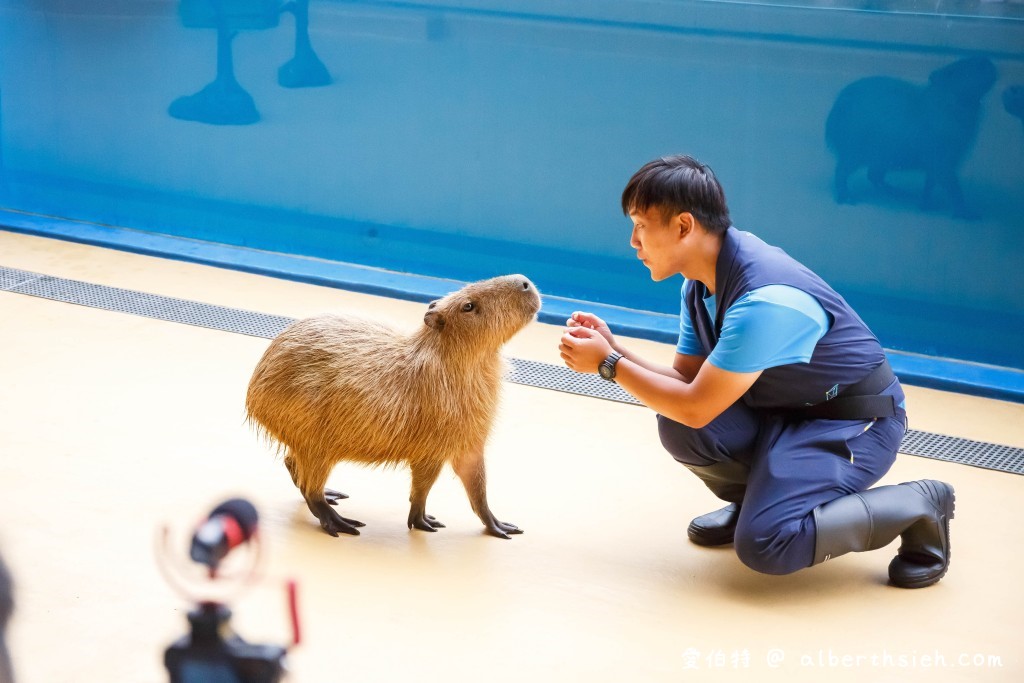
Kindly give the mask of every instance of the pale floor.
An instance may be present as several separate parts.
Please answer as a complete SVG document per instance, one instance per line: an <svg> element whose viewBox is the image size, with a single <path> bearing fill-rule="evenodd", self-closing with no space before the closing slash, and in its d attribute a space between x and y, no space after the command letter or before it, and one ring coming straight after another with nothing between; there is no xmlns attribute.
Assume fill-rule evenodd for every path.
<svg viewBox="0 0 1024 683"><path fill-rule="evenodd" d="M283 643L290 639L282 584L289 576L299 581L304 642L290 654L291 681L678 681L689 680L1024 681L1024 594L1020 580L1024 477L902 455L883 483L938 477L956 485L953 562L948 577L932 588L914 591L886 586L886 567L896 547L855 555L785 577L762 576L742 566L731 549L703 549L686 542L688 519L717 506L715 498L659 447L653 413L637 407L508 383L488 452L489 496L496 514L527 532L507 541L484 535L455 476L444 474L431 495L429 510L449 526L433 535L406 529L408 473L338 466L330 483L351 495L341 511L367 523L360 537L332 538L321 532L273 452L242 422L247 379L268 341L0 292L0 547L17 579L17 611L8 634L20 683L166 681L161 652L184 631L187 601L170 590L157 568L153 542L161 525L170 525L185 564L185 540L198 519L222 498L244 494L261 509L265 577L233 603L235 628L248 640ZM409 326L419 323L423 305L61 242L0 232L0 266L292 317L328 310L354 311ZM1024 447L1024 406L908 387L912 428ZM506 347L505 355L557 363L558 327L534 323ZM637 340L630 346L669 361L670 347Z"/></svg>

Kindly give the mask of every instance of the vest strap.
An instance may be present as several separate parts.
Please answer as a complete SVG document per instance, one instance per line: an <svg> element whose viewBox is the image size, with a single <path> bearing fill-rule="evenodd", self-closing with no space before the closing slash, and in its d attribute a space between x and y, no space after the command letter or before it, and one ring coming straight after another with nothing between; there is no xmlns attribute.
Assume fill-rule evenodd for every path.
<svg viewBox="0 0 1024 683"><path fill-rule="evenodd" d="M895 376L887 360L883 360L882 364L875 368L868 376L843 390L836 398L814 405L785 412L786 416L796 420L807 419L825 419L852 420L891 417L896 414L896 401L894 396L877 395L891 384Z"/></svg>

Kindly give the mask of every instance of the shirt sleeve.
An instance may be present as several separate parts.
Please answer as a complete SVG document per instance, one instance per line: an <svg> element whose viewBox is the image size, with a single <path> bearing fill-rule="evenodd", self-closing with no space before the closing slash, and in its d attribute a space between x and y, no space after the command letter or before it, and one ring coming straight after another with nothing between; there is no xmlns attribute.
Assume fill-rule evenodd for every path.
<svg viewBox="0 0 1024 683"><path fill-rule="evenodd" d="M684 283L681 294L680 331L676 351L678 354L689 355L704 356L706 355L696 335L685 301L685 290L686 284Z"/></svg>
<svg viewBox="0 0 1024 683"><path fill-rule="evenodd" d="M727 371L742 373L755 372L782 365L809 362L817 343L829 328L829 318L819 302L809 294L795 288L783 285L769 285L752 291L740 298L725 312L720 339L708 359L714 366Z"/></svg>

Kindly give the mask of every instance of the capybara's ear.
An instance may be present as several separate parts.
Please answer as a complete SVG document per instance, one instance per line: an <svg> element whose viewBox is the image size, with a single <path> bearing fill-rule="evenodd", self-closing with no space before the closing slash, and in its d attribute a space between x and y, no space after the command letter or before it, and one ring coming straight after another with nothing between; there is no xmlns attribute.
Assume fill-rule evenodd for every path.
<svg viewBox="0 0 1024 683"><path fill-rule="evenodd" d="M424 322L427 326L437 330L440 330L444 328L445 322L444 317L435 310L428 310L424 317Z"/></svg>

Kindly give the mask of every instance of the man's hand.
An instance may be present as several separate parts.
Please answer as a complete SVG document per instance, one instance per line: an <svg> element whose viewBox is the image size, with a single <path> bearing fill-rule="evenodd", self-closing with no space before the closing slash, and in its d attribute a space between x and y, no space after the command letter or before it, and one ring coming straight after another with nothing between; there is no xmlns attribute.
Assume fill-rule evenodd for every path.
<svg viewBox="0 0 1024 683"><path fill-rule="evenodd" d="M599 330L581 325L569 327L562 336L559 348L563 360L568 367L576 372L596 373L600 364L613 350L611 343ZM603 329L608 330L605 324Z"/></svg>
<svg viewBox="0 0 1024 683"><path fill-rule="evenodd" d="M605 321L599 317L590 313L584 312L574 312L566 322L567 327L571 328L582 327L593 330L601 334L615 351L623 352L617 346L614 336Z"/></svg>

